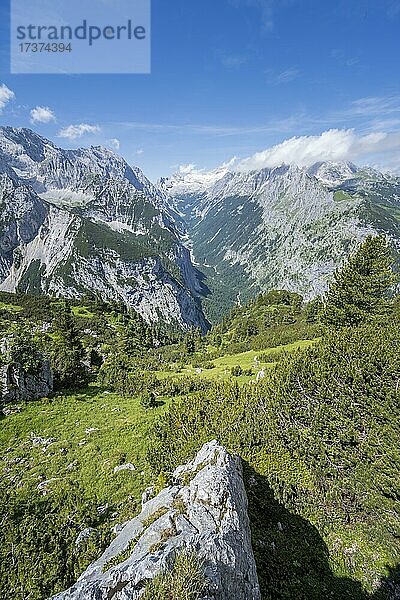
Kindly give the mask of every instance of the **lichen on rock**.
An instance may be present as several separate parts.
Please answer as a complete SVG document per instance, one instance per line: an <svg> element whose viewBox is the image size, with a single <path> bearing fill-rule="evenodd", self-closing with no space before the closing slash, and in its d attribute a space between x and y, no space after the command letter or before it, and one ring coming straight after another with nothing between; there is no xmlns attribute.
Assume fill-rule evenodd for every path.
<svg viewBox="0 0 400 600"><path fill-rule="evenodd" d="M70 589L54 597L54 600L135 600L142 596L149 581L173 567L176 557L186 553L196 553L203 571L206 584L200 600L260 600L260 592L252 548L246 496L240 458L232 455L215 440L204 445L193 461L177 468L172 476L172 484L161 491L158 495L144 503L141 513L126 524L101 557L88 568Z"/></svg>

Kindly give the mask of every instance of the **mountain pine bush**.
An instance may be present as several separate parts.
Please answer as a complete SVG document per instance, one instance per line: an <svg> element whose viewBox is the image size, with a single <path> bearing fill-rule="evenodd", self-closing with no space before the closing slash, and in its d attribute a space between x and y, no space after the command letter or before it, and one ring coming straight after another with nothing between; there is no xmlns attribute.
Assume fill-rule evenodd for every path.
<svg viewBox="0 0 400 600"><path fill-rule="evenodd" d="M335 274L334 278L326 297L325 308L322 315L323 322L331 327L354 326L385 314L387 309L390 292L396 278L392 270L394 260L385 236L369 236L359 248Z"/></svg>

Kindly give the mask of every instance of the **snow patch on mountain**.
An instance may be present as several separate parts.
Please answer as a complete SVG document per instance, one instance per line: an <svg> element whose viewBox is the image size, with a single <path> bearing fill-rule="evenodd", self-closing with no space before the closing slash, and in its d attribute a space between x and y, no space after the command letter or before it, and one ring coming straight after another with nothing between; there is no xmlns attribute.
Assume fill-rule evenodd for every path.
<svg viewBox="0 0 400 600"><path fill-rule="evenodd" d="M318 162L307 169L307 173L315 177L324 184L330 186L334 186L342 183L347 180L351 179L358 173L359 169L352 163Z"/></svg>
<svg viewBox="0 0 400 600"><path fill-rule="evenodd" d="M78 207L82 207L94 200L93 194L75 191L69 188L64 188L59 190L54 189L38 194L39 197L48 202L60 207L71 208Z"/></svg>
<svg viewBox="0 0 400 600"><path fill-rule="evenodd" d="M198 194L211 187L218 181L224 177L233 167L236 162L236 157L230 161L225 163L213 170L209 171L202 169L198 169L194 164L185 165L181 166L180 169L169 177L161 178L158 183L159 187L169 194L174 196L188 194Z"/></svg>

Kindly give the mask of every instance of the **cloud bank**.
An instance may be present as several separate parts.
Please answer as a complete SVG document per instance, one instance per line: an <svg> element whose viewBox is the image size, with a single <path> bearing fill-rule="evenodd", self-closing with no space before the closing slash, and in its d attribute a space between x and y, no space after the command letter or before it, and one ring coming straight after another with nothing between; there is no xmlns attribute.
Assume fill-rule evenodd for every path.
<svg viewBox="0 0 400 600"><path fill-rule="evenodd" d="M116 150L119 150L120 146L120 140L116 138L113 138L109 140L109 146Z"/></svg>
<svg viewBox="0 0 400 600"><path fill-rule="evenodd" d="M354 129L331 129L317 135L293 137L243 160L238 163L238 170L247 171L279 166L283 164L295 164L301 167L309 166L319 161L331 161L335 162L367 160L371 163L379 163L382 159L387 165L398 163L400 168L400 132L392 133L376 132L363 135L357 134Z"/></svg>
<svg viewBox="0 0 400 600"><path fill-rule="evenodd" d="M95 125L91 125L82 123L78 125L70 125L64 128L59 131L58 136L62 138L66 138L72 140L79 138L86 134L93 134L98 133L102 130L99 126Z"/></svg>

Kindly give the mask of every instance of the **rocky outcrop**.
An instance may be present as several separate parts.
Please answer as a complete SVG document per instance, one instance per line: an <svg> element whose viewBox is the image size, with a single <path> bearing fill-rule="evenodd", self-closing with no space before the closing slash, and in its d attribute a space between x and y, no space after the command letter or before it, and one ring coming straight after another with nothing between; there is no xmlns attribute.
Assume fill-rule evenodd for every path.
<svg viewBox="0 0 400 600"><path fill-rule="evenodd" d="M183 466L177 468L173 475L171 486L164 489L156 496L144 503L141 514L123 526L122 530L99 559L86 570L74 586L53 598L57 600L137 600L143 593L147 582L166 569L171 568L177 555L186 551L196 551L203 569L207 584L201 600L260 600L260 593L251 541L246 495L243 482L241 462L239 458L228 453L226 449L214 441L204 445L194 460Z"/></svg>
<svg viewBox="0 0 400 600"><path fill-rule="evenodd" d="M34 357L35 363L35 370L26 369L20 362L12 362L0 366L0 404L34 400L44 397L53 391L53 375L50 366L50 362L38 352Z"/></svg>

